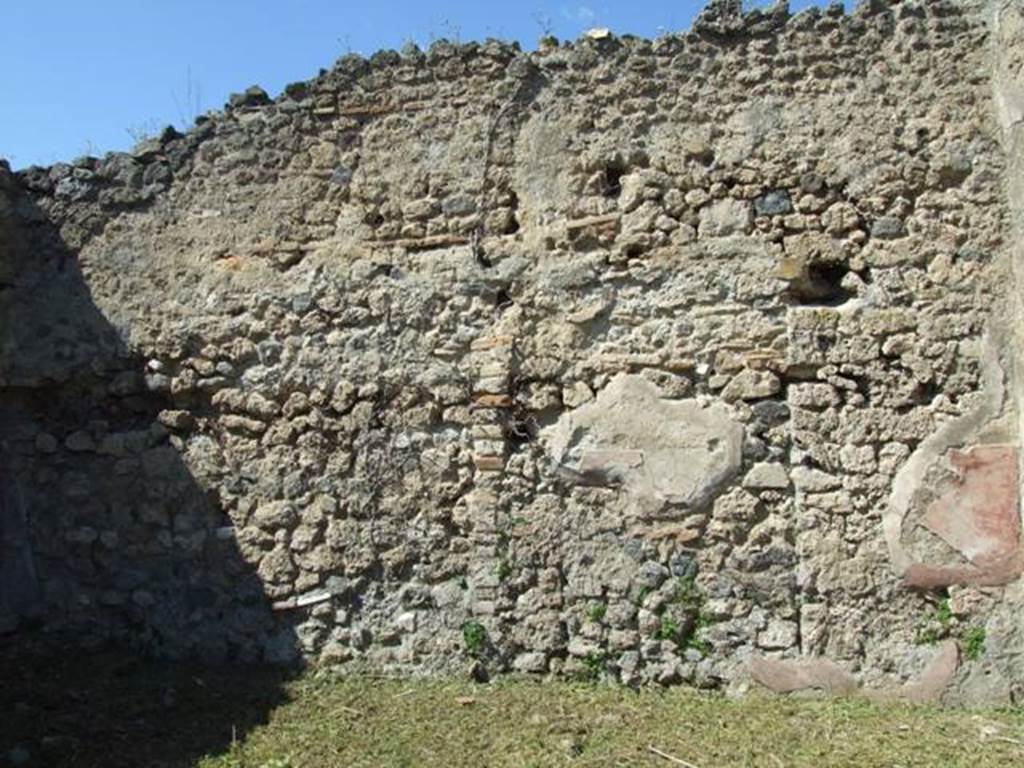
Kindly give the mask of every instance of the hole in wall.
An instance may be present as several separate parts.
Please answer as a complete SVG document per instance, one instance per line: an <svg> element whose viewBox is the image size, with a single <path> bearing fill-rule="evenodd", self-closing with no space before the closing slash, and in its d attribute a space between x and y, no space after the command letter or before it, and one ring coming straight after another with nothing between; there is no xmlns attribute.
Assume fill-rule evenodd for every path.
<svg viewBox="0 0 1024 768"><path fill-rule="evenodd" d="M547 407L537 411L528 410L524 404L518 403L509 414L504 426L504 438L511 453L521 452L538 439L541 430L555 423L560 414L557 408Z"/></svg>
<svg viewBox="0 0 1024 768"><path fill-rule="evenodd" d="M604 196L608 198L618 198L622 191L622 186L621 181L627 170L622 162L610 162L604 167L602 190Z"/></svg>
<svg viewBox="0 0 1024 768"><path fill-rule="evenodd" d="M505 427L505 441L512 453L517 453L536 439L537 426L530 414L518 413L512 413Z"/></svg>
<svg viewBox="0 0 1024 768"><path fill-rule="evenodd" d="M918 384L913 396L916 401L922 405L929 405L942 393L942 389L935 381L929 380Z"/></svg>
<svg viewBox="0 0 1024 768"><path fill-rule="evenodd" d="M853 293L843 286L843 282L850 269L844 264L832 262L823 262L808 265L805 277L790 283L789 291L801 305L838 306L853 298Z"/></svg>
<svg viewBox="0 0 1024 768"><path fill-rule="evenodd" d="M623 248L623 255L627 258L637 258L643 255L644 251L643 244L636 242L626 244Z"/></svg>
<svg viewBox="0 0 1024 768"><path fill-rule="evenodd" d="M495 308L500 311L513 306L515 303L509 293L504 289L499 289L495 295Z"/></svg>
<svg viewBox="0 0 1024 768"><path fill-rule="evenodd" d="M909 393L903 402L896 405L894 411L899 414L905 414L911 412L920 407L925 406L929 406L934 402L935 398L942 394L942 388L934 381L918 382L914 390Z"/></svg>
<svg viewBox="0 0 1024 768"><path fill-rule="evenodd" d="M520 231L520 223L518 214L519 208L519 200L518 195L514 192L509 192L510 202L510 213L502 234L510 235L515 234Z"/></svg>
<svg viewBox="0 0 1024 768"><path fill-rule="evenodd" d="M493 263L484 250L484 249L477 239L472 246L472 251L474 259L482 268L493 268Z"/></svg>

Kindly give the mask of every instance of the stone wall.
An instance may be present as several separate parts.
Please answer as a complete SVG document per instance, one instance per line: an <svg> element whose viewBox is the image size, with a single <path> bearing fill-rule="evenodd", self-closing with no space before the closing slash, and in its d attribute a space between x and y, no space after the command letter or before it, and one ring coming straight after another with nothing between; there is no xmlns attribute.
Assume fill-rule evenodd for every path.
<svg viewBox="0 0 1024 768"><path fill-rule="evenodd" d="M756 681L776 690L863 688L880 697L1006 702L1024 695L1018 616L1021 594L1014 247L1016 113L1015 4L995 24L985 3L868 1L849 16L839 6L789 15L784 4L743 16L734 2L713 2L688 33L646 41L600 31L529 54L495 41L347 58L273 100L253 87L183 136L169 131L126 154L0 175L3 479L4 623L86 643L118 640L157 654L285 660L300 656L376 670L480 676L503 671L742 689Z"/></svg>

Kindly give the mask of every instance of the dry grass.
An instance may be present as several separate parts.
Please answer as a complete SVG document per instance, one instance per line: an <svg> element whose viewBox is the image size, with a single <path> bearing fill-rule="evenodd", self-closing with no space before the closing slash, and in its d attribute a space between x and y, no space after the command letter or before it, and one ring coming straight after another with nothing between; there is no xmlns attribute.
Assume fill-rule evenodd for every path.
<svg viewBox="0 0 1024 768"><path fill-rule="evenodd" d="M824 702L758 697L734 701L686 690L632 692L618 687L504 681L484 687L466 683L411 682L313 677L291 684L291 702L273 712L270 722L223 755L200 761L201 768L304 768L312 766L439 766L450 768L554 766L666 766L691 764L700 768L806 766L968 766L975 767L1024 765L1024 712L983 713L872 705L859 701Z"/></svg>
<svg viewBox="0 0 1024 768"><path fill-rule="evenodd" d="M29 756L28 766L203 768L300 768L378 766L434 766L471 768L549 766L629 766L723 768L730 766L858 766L969 766L973 768L1024 766L1024 711L976 712L871 705L861 701L814 701L753 696L739 702L686 690L634 692L609 685L502 681L489 685L337 677L323 671L289 679L277 669L147 663L115 654L93 656L41 654L0 648L0 766L17 750Z"/></svg>

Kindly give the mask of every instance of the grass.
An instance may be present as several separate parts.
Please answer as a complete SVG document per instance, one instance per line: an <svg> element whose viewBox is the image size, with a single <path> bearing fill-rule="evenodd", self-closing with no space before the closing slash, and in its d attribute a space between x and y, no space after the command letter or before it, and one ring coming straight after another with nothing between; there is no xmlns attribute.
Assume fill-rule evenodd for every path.
<svg viewBox="0 0 1024 768"><path fill-rule="evenodd" d="M293 768L312 766L434 766L478 768L485 766L669 766L673 763L649 751L649 746L704 768L732 766L970 766L978 768L1024 764L1024 713L971 713L923 708L879 706L853 700L822 702L752 697L738 702L683 689L636 692L617 687L581 684L544 684L508 681L481 687L466 683L414 682L327 678L302 680L293 686L292 703L277 710L269 723L226 754L199 762L202 768L264 768L276 759Z"/></svg>
<svg viewBox="0 0 1024 768"><path fill-rule="evenodd" d="M9 765L12 751L28 752L27 768L181 768L194 765L207 754L220 754L230 749L233 735L242 738L287 701L289 675L277 668L144 662L121 653L49 652L0 646L0 767Z"/></svg>
<svg viewBox="0 0 1024 768"><path fill-rule="evenodd" d="M32 755L30 765L91 767L150 766L157 768L290 768L408 766L485 768L545 766L679 766L650 748L702 768L834 766L909 768L931 766L983 768L1024 764L1024 711L978 712L876 705L858 700L817 701L752 695L739 701L685 689L635 691L598 683L541 683L509 679L490 684L341 677L323 670L288 679L274 670L143 663L113 654L96 658L0 659L0 766L16 745Z"/></svg>

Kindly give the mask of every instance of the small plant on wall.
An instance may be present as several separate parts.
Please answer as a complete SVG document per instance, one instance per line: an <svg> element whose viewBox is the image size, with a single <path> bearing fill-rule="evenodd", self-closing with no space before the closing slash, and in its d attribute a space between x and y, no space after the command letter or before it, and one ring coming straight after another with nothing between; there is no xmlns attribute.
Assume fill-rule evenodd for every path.
<svg viewBox="0 0 1024 768"><path fill-rule="evenodd" d="M976 625L966 625L960 622L954 614L949 599L944 597L918 624L915 641L920 645L933 645L943 640L950 639L958 640L963 656L967 661L976 661L985 654L987 634L984 627Z"/></svg>
<svg viewBox="0 0 1024 768"><path fill-rule="evenodd" d="M680 650L695 650L702 656L708 655L711 650L710 644L703 636L703 632L710 624L710 618L704 609L704 596L692 578L680 578L677 583L675 595L664 607L655 635L656 639L674 642Z"/></svg>
<svg viewBox="0 0 1024 768"><path fill-rule="evenodd" d="M480 622L474 621L469 621L463 624L462 631L464 646L467 654L473 658L479 658L484 652L488 639L488 635L486 629Z"/></svg>

